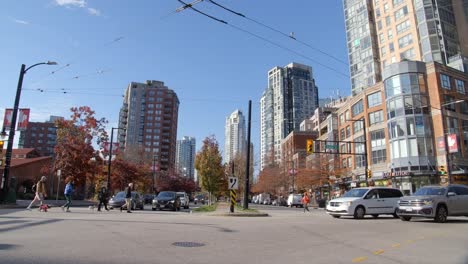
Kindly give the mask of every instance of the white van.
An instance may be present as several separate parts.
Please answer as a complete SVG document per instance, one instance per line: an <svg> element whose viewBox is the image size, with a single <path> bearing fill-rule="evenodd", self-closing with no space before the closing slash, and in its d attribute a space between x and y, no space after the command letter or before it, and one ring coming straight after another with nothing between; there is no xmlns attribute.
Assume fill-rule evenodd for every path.
<svg viewBox="0 0 468 264"><path fill-rule="evenodd" d="M372 215L375 219L381 214L388 214L392 215L396 218L398 218L397 214L398 202L403 193L399 189L383 187L367 187L365 188L358 188L352 189L344 194L342 197L329 201L326 207L327 213L335 218L338 218L342 216L352 216L356 219L362 219L366 215Z"/></svg>
<svg viewBox="0 0 468 264"><path fill-rule="evenodd" d="M288 207L294 207L292 206L301 207L303 206L302 201L302 195L300 194L290 194L288 197L287 203Z"/></svg>

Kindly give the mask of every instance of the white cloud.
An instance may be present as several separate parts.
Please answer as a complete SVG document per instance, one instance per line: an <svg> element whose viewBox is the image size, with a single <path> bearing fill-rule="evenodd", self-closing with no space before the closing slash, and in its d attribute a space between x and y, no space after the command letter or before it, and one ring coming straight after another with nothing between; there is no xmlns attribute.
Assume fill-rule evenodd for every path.
<svg viewBox="0 0 468 264"><path fill-rule="evenodd" d="M13 22L20 24L27 25L31 24L28 22L28 21L16 19L13 19Z"/></svg>
<svg viewBox="0 0 468 264"><path fill-rule="evenodd" d="M55 0L55 3L60 6L73 6L77 7L84 8L87 4L85 0Z"/></svg>
<svg viewBox="0 0 468 264"><path fill-rule="evenodd" d="M89 8L87 9L89 14L96 16L100 16L101 14L102 13L98 10L94 8Z"/></svg>

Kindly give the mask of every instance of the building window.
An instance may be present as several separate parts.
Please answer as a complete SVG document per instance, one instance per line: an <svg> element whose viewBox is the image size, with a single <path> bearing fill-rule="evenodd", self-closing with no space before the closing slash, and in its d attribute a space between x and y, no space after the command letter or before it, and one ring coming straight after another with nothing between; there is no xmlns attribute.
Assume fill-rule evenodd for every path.
<svg viewBox="0 0 468 264"><path fill-rule="evenodd" d="M394 7L404 2L404 0L393 0L393 7Z"/></svg>
<svg viewBox="0 0 468 264"><path fill-rule="evenodd" d="M346 138L350 137L351 135L351 131L350 133L351 129L350 131L350 126L347 126L346 129Z"/></svg>
<svg viewBox="0 0 468 264"><path fill-rule="evenodd" d="M380 92L376 92L376 93L371 94L367 96L367 101L369 109L371 107L372 107L376 106L381 105L382 101L381 93Z"/></svg>
<svg viewBox="0 0 468 264"><path fill-rule="evenodd" d="M383 110L378 110L380 111L373 112L369 114L369 125L372 126L372 125L382 123L384 120Z"/></svg>
<svg viewBox="0 0 468 264"><path fill-rule="evenodd" d="M391 42L389 44L389 50L391 53L394 52L394 44L395 43Z"/></svg>
<svg viewBox="0 0 468 264"><path fill-rule="evenodd" d="M378 30L381 30L382 28L382 22L380 19L377 23Z"/></svg>
<svg viewBox="0 0 468 264"><path fill-rule="evenodd" d="M390 16L386 16L385 21L386 19L386 26L390 26L391 22L391 17Z"/></svg>
<svg viewBox="0 0 468 264"><path fill-rule="evenodd" d="M451 89L450 81L450 77L444 74L440 74L442 88L449 89Z"/></svg>
<svg viewBox="0 0 468 264"><path fill-rule="evenodd" d="M375 11L377 19L378 18L382 15L381 14L380 10L378 7Z"/></svg>
<svg viewBox="0 0 468 264"><path fill-rule="evenodd" d="M381 48L381 55L382 57L386 55L386 47L385 46Z"/></svg>
<svg viewBox="0 0 468 264"><path fill-rule="evenodd" d="M411 32L410 34L408 34L398 39L399 48L403 48L411 44L412 44L413 40Z"/></svg>
<svg viewBox="0 0 468 264"><path fill-rule="evenodd" d="M379 39L380 43L384 43L385 41L385 37L383 33L379 34Z"/></svg>
<svg viewBox="0 0 468 264"><path fill-rule="evenodd" d="M344 128L340 130L340 138L341 140L345 139L345 129Z"/></svg>
<svg viewBox="0 0 468 264"><path fill-rule="evenodd" d="M401 23L400 23L396 26L397 34L400 34L404 32L410 28L410 22L411 21L407 20L405 21Z"/></svg>
<svg viewBox="0 0 468 264"><path fill-rule="evenodd" d="M393 38L393 34L391 29L390 29L387 31L388 35L387 33L388 37L389 40Z"/></svg>
<svg viewBox="0 0 468 264"><path fill-rule="evenodd" d="M384 6L384 13L388 12L389 7L387 3L385 3Z"/></svg>
<svg viewBox="0 0 468 264"><path fill-rule="evenodd" d="M444 103L443 101L444 107L446 110L455 111L455 104L450 102L454 102L455 100L453 96L448 95L444 95Z"/></svg>
<svg viewBox="0 0 468 264"><path fill-rule="evenodd" d="M363 112L363 103L362 99L360 100L352 106L352 113L353 117Z"/></svg>
<svg viewBox="0 0 468 264"><path fill-rule="evenodd" d="M349 120L350 118L350 114L349 110L346 110L345 113L345 120Z"/></svg>
<svg viewBox="0 0 468 264"><path fill-rule="evenodd" d="M400 54L400 60L409 59L410 59L414 58L415 54L414 48L412 48L408 50L401 53Z"/></svg>
<svg viewBox="0 0 468 264"><path fill-rule="evenodd" d="M455 80L456 88L457 92L462 93L460 94L465 94L465 90L464 81L456 79Z"/></svg>
<svg viewBox="0 0 468 264"><path fill-rule="evenodd" d="M341 114L340 117L340 124L343 124L345 122L344 115L345 114Z"/></svg>
<svg viewBox="0 0 468 264"><path fill-rule="evenodd" d="M407 6L405 6L403 7L395 12L394 11L395 21L396 21L402 18L408 14L408 10Z"/></svg>
<svg viewBox="0 0 468 264"><path fill-rule="evenodd" d="M353 125L353 130L354 134L355 134L362 130L363 128L363 122L357 121L358 122L354 122Z"/></svg>
<svg viewBox="0 0 468 264"><path fill-rule="evenodd" d="M358 142L363 142L364 140L363 136L361 136L355 139L354 148L356 154L363 154L364 152L364 143L360 143ZM357 167L364 167L365 165L365 160L364 155L355 155L356 168Z"/></svg>

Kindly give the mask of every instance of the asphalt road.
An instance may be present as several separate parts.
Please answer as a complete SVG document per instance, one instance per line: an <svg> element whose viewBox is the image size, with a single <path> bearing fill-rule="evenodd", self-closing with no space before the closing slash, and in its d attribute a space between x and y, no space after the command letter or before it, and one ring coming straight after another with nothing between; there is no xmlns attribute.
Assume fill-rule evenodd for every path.
<svg viewBox="0 0 468 264"><path fill-rule="evenodd" d="M311 209L311 213L303 213L302 209L266 206L250 206L260 208L271 216L260 218L226 217L214 216L186 211L177 212L144 210L129 214L114 210L100 213L84 208L72 208L72 213L64 213L59 208L55 208L46 213L13 209L0 209L0 263L42 263L46 264L61 263L188 263L192 264L223 263L328 263L441 263L468 264L468 218L451 218L448 223L438 224L428 220L405 222L389 217L374 219L355 220L350 218L333 219L320 209Z"/></svg>

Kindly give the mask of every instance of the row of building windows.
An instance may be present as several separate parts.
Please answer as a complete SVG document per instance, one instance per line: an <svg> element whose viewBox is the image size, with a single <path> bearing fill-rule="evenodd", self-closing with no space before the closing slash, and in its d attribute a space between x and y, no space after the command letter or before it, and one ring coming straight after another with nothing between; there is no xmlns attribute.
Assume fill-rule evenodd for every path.
<svg viewBox="0 0 468 264"><path fill-rule="evenodd" d="M442 88L450 90L452 89L451 78L450 76L444 74L440 74L440 76L441 84ZM463 94L465 94L466 93L464 81L457 79L454 78L455 87L457 92Z"/></svg>

